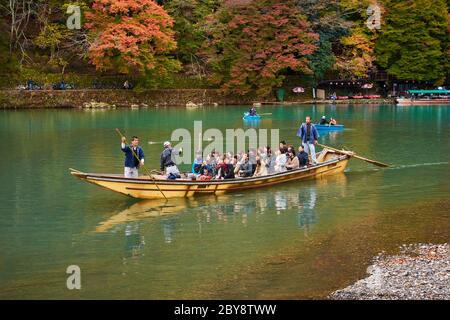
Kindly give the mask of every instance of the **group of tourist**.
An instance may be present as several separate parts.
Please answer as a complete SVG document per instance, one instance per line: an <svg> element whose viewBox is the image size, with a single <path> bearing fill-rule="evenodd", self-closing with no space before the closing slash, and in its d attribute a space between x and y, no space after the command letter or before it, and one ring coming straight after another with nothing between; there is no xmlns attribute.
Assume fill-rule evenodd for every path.
<svg viewBox="0 0 450 320"><path fill-rule="evenodd" d="M287 143L282 141L278 150L274 151L268 146L249 150L246 152L240 152L234 155L230 152L224 154L214 151L209 154L204 159L200 150L196 155L192 168L193 177L198 180L227 179L264 176L270 174L279 173L307 166L309 162L308 154L304 150L303 146L298 147L298 153L296 153L294 146L285 144Z"/></svg>
<svg viewBox="0 0 450 320"><path fill-rule="evenodd" d="M280 173L305 167L311 164L317 164L315 149L319 135L317 130L311 122L309 115L296 133L301 139L301 144L296 150L294 145L281 141L278 148L275 152L268 146L255 149L251 149L246 152L240 152L234 155L230 152L223 154L217 151L213 151L204 158L201 150L196 153L190 177L197 180L226 179L242 178L263 176L273 174ZM121 145L121 149L125 154L125 163L124 176L130 178L138 178L138 168L144 164L144 152L140 146L138 137L133 136L130 146L125 144L125 138L122 138ZM170 179L176 179L182 177L176 165L174 156L181 154L182 150L176 150L172 147L170 142L166 141L160 157L160 166L161 174Z"/></svg>

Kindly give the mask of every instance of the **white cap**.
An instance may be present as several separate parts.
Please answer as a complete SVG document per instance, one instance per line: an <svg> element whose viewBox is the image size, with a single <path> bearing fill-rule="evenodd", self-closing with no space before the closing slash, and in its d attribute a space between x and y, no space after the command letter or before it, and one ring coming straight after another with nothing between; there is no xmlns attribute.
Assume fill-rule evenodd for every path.
<svg viewBox="0 0 450 320"><path fill-rule="evenodd" d="M164 143L164 147L166 147L170 145L171 143L169 141L165 141Z"/></svg>
<svg viewBox="0 0 450 320"><path fill-rule="evenodd" d="M322 115L322 119L325 119L327 117L323 116Z"/></svg>

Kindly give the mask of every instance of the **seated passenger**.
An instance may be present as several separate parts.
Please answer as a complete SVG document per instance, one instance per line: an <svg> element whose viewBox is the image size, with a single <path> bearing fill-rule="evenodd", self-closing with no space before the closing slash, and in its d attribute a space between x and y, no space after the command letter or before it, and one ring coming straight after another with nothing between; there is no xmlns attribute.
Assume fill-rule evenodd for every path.
<svg viewBox="0 0 450 320"><path fill-rule="evenodd" d="M290 170L298 169L299 167L299 160L297 156L296 158L295 151L293 150L289 152L287 156L288 158L288 160L286 166L287 169Z"/></svg>
<svg viewBox="0 0 450 320"><path fill-rule="evenodd" d="M256 168L254 173L253 176L254 177L264 176L267 175L267 168L263 160L258 156L257 158L256 156Z"/></svg>
<svg viewBox="0 0 450 320"><path fill-rule="evenodd" d="M234 166L231 162L231 160L227 158L225 162L226 163L228 168L225 172L224 179L233 179L235 178L234 167Z"/></svg>
<svg viewBox="0 0 450 320"><path fill-rule="evenodd" d="M304 148L301 144L298 149L298 152L297 157L299 161L299 167L301 168L307 166L309 163L309 159L308 155L304 150Z"/></svg>
<svg viewBox="0 0 450 320"><path fill-rule="evenodd" d="M228 167L226 163L225 164L226 157L224 154L221 159L218 162L218 163L215 168L216 176L217 179L223 178L222 175L225 170L228 170Z"/></svg>
<svg viewBox="0 0 450 320"><path fill-rule="evenodd" d="M238 173L240 177L250 177L252 174L252 165L249 161L249 159L248 154L244 153L243 156L243 160L241 164L240 163L239 171Z"/></svg>
<svg viewBox="0 0 450 320"><path fill-rule="evenodd" d="M202 170L202 167L203 161L201 152L199 152L196 154L196 158L194 160L192 168L192 172L197 174L201 174Z"/></svg>
<svg viewBox="0 0 450 320"><path fill-rule="evenodd" d="M204 168L202 173L197 179L197 180L202 181L207 181L212 179L213 178L209 175L209 171L205 168Z"/></svg>
<svg viewBox="0 0 450 320"><path fill-rule="evenodd" d="M329 124L329 123L326 118L327 117L323 116L322 117L319 124L321 125L325 125Z"/></svg>
<svg viewBox="0 0 450 320"><path fill-rule="evenodd" d="M256 116L257 114L255 107L251 107L253 108L250 108L249 113L250 116Z"/></svg>
<svg viewBox="0 0 450 320"><path fill-rule="evenodd" d="M287 171L286 170L286 165L287 159L286 154L284 149L280 148L276 153L276 156L274 169L275 173L279 173Z"/></svg>
<svg viewBox="0 0 450 320"><path fill-rule="evenodd" d="M284 140L280 142L279 146L280 150L284 150L284 153L287 153L288 149L287 143Z"/></svg>

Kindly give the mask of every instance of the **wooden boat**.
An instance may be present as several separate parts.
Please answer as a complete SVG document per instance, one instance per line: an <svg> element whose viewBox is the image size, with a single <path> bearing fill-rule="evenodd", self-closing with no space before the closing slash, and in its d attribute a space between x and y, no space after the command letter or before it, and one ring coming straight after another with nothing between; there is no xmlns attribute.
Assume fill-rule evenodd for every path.
<svg viewBox="0 0 450 320"><path fill-rule="evenodd" d="M111 174L85 173L74 169L70 169L73 176L87 182L95 184L110 190L136 198L148 199L174 198L191 197L202 195L218 195L235 191L240 191L274 185L292 181L296 181L313 178L320 178L326 175L343 172L351 155L345 154L341 154L332 150L324 149L317 156L318 164L313 166L260 177L240 178L221 180L200 181L185 179L168 180L164 176L154 175L150 178L149 176L142 176L138 178L126 178L120 174Z"/></svg>
<svg viewBox="0 0 450 320"><path fill-rule="evenodd" d="M324 124L326 125L315 124L316 129L320 131L333 131L342 130L344 129L344 125L340 125L338 124L334 125Z"/></svg>
<svg viewBox="0 0 450 320"><path fill-rule="evenodd" d="M411 96L404 98L397 98L396 102L398 106L403 106L426 105L450 105L450 90L439 89L435 90L409 90L408 93Z"/></svg>
<svg viewBox="0 0 450 320"><path fill-rule="evenodd" d="M261 119L261 116L259 115L253 115L253 116L248 113L250 112L245 112L243 116L243 120L250 121L257 121Z"/></svg>

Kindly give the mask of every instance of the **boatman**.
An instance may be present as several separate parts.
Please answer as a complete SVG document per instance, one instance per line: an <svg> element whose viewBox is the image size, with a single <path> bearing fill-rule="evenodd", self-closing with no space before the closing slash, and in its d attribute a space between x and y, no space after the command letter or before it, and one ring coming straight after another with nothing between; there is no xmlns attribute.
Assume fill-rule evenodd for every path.
<svg viewBox="0 0 450 320"><path fill-rule="evenodd" d="M180 177L180 173L175 163L175 155L178 155L182 153L182 149L178 150L173 149L170 142L166 141L165 143L164 141L164 149L161 154L160 161L160 168L162 172L161 174L165 175L170 179L175 179Z"/></svg>
<svg viewBox="0 0 450 320"><path fill-rule="evenodd" d="M315 126L311 122L311 117L307 116L304 124L303 122L296 135L301 138L304 149L306 153L311 156L312 163L317 164L315 149L315 144L317 144L319 136L318 132Z"/></svg>
<svg viewBox="0 0 450 320"><path fill-rule="evenodd" d="M121 145L121 149L125 154L124 176L127 178L138 178L138 170L140 165L144 166L144 153L142 149L139 145L139 139L137 136L133 136L131 142L129 146L125 144L126 138L122 136Z"/></svg>

